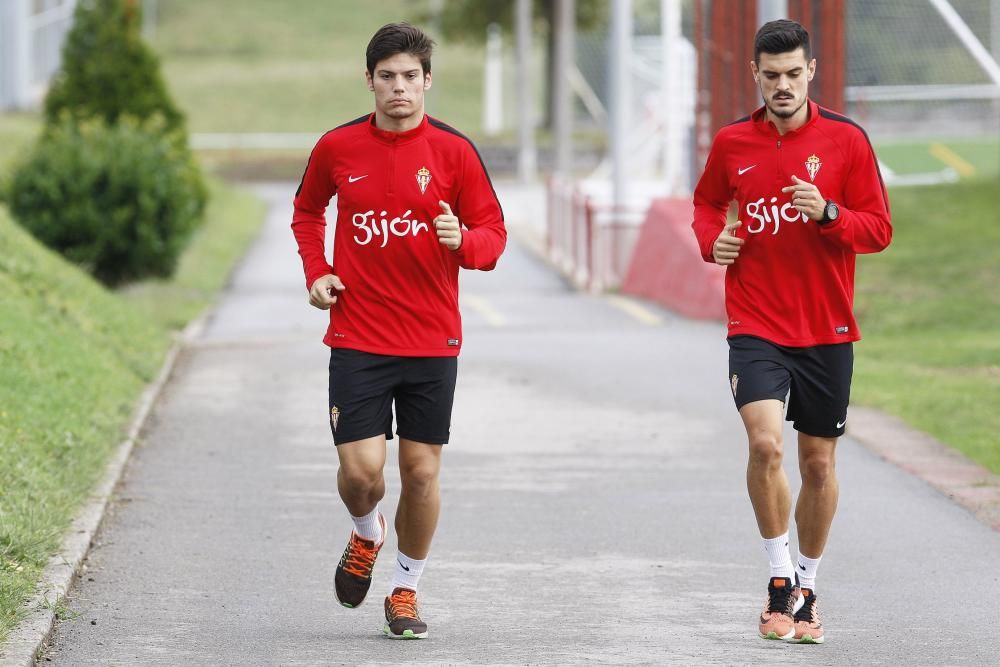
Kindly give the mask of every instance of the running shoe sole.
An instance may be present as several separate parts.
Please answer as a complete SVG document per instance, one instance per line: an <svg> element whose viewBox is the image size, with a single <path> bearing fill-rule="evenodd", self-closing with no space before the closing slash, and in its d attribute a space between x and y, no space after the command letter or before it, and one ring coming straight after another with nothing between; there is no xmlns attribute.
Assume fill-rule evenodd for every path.
<svg viewBox="0 0 1000 667"><path fill-rule="evenodd" d="M393 634L387 622L383 627L383 631L386 636L392 639L403 640L420 639L424 639L428 637L428 632L426 631L422 633L415 633L409 629L404 630L401 635Z"/></svg>

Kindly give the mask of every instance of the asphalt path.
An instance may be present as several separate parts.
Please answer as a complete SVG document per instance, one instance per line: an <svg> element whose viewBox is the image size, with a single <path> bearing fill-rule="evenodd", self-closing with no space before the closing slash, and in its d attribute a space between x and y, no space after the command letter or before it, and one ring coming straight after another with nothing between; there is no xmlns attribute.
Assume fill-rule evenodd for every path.
<svg viewBox="0 0 1000 667"><path fill-rule="evenodd" d="M309 308L288 222L293 184L260 188L272 204L269 220L201 334L185 350L154 411L44 659L56 664L275 665L410 663L433 664L997 664L1000 660L1000 536L939 493L845 437L838 448L841 503L817 582L817 596L829 640L819 647L760 641L755 629L767 582L767 565L745 489L746 438L729 394L723 326L686 321L654 307L574 291L523 244L513 239L496 272L463 272L461 285L465 331L451 441L446 447L442 475L443 513L419 594L430 639L396 643L381 636L382 600L389 586L395 543L392 533L376 568L371 598L357 610L336 603L331 578L351 527L335 487L337 461L327 424L325 314ZM511 230L532 233L539 228L537 193L500 185ZM399 487L392 444L383 509L391 519ZM798 489L793 431L787 430L786 469Z"/></svg>

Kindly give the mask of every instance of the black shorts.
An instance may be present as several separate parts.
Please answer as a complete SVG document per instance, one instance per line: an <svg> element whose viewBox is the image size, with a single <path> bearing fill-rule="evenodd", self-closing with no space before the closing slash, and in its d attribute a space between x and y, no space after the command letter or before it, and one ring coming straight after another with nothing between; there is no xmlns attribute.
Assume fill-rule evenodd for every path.
<svg viewBox="0 0 1000 667"><path fill-rule="evenodd" d="M330 423L335 445L383 435L388 439L392 438L393 415L392 408L394 402L399 437L418 442L443 445L448 442L457 371L457 357L407 357L379 355L349 349L335 348L331 350L329 372L329 393Z"/></svg>
<svg viewBox="0 0 1000 667"><path fill-rule="evenodd" d="M728 338L730 383L737 409L751 402L768 399L784 400L788 396L786 420L791 421L797 431L817 437L838 437L844 435L853 369L853 343L842 343L799 348L781 346L756 337L743 335Z"/></svg>

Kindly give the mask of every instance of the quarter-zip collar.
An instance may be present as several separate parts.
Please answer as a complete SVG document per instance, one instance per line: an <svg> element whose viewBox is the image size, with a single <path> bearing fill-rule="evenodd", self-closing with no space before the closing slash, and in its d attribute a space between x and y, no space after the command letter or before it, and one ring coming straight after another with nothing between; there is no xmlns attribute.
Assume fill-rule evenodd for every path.
<svg viewBox="0 0 1000 667"><path fill-rule="evenodd" d="M425 113L419 125L409 131L399 132L389 131L378 128L375 124L375 112L370 115L368 124L370 132L375 139L388 145L398 145L410 142L422 136L428 126L428 115Z"/></svg>
<svg viewBox="0 0 1000 667"><path fill-rule="evenodd" d="M769 136L782 140L791 139L803 133L814 124L819 116L819 106L810 99L807 101L809 113L807 121L800 127L794 130L791 130L782 135L778 131L775 125L767 118L766 111L766 107L762 106L752 113L751 117L757 130Z"/></svg>

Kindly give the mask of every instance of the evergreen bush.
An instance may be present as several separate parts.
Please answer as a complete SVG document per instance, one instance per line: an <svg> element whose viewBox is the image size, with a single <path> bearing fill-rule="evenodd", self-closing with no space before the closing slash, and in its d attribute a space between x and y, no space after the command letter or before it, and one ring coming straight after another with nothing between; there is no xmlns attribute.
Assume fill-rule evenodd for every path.
<svg viewBox="0 0 1000 667"><path fill-rule="evenodd" d="M125 116L146 120L158 115L163 117L163 126L169 134L180 133L182 142L186 142L183 116L171 99L161 74L157 56L141 39L141 14L138 0L80 0L75 11L73 25L63 46L61 71L54 77L45 101L45 114L48 125L58 124L65 114L78 121L97 117L112 125Z"/></svg>
<svg viewBox="0 0 1000 667"><path fill-rule="evenodd" d="M153 132L133 121L125 120L111 127L100 121L77 123L67 119L51 128L17 167L3 189L10 211L34 236L110 285L152 276L169 276L200 217L205 195L200 175L190 156L161 132Z"/></svg>
<svg viewBox="0 0 1000 667"><path fill-rule="evenodd" d="M6 185L0 184L0 198L6 199L15 218L37 238L110 285L150 276L169 276L205 208L207 191L199 169L188 148L184 117L168 95L156 55L140 38L141 17L138 0L80 0L62 52L62 69L53 80L45 101L46 125L31 154L22 161Z"/></svg>

